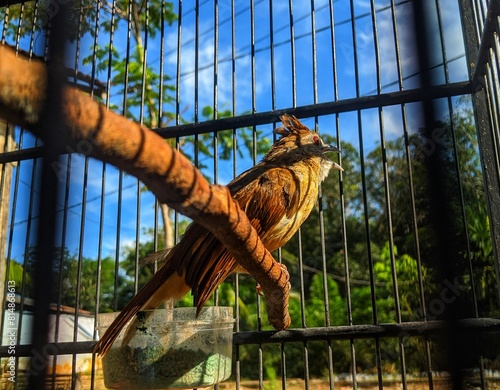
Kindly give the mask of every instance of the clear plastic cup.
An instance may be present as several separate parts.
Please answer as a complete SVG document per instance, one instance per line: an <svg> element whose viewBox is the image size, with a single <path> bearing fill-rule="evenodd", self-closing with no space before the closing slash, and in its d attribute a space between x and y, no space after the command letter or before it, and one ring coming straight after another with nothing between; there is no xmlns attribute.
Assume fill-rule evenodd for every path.
<svg viewBox="0 0 500 390"><path fill-rule="evenodd" d="M103 368L105 387L110 388L158 389L208 387L225 380L230 377L232 361L233 312L231 307L204 307L196 318L196 308L189 307L139 312L136 319L132 320L124 329L103 358ZM119 313L105 313L98 316L98 332L102 335Z"/></svg>

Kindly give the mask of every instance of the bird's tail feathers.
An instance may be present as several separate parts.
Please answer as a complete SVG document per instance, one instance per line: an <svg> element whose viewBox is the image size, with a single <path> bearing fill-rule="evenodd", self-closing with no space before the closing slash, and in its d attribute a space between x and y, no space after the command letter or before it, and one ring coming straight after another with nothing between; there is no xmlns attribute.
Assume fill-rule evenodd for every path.
<svg viewBox="0 0 500 390"><path fill-rule="evenodd" d="M190 289L185 282L184 275L180 275L166 264L158 270L148 282L139 291L118 315L102 336L94 348L94 354L103 355L109 350L121 331L135 316L139 311L144 310L156 309L160 304L166 300L178 300L184 296Z"/></svg>
<svg viewBox="0 0 500 390"><path fill-rule="evenodd" d="M160 267L170 258L169 253L171 252L172 248L168 248L159 251L153 252L147 255L142 259L140 261L140 265L143 266L150 264L157 263L159 268Z"/></svg>

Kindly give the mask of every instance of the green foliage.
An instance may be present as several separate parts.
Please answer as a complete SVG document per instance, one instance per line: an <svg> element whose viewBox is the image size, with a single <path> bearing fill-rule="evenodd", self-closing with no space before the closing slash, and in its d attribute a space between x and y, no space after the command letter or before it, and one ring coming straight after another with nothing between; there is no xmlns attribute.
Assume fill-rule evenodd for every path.
<svg viewBox="0 0 500 390"><path fill-rule="evenodd" d="M309 288L309 293L305 303L307 324L309 326L327 326L327 320L325 310L325 305L327 305L329 310L329 316L328 321L330 325L346 325L346 308L345 301L340 292L339 285L331 276L327 275L325 281L322 273L317 273L312 277L312 282ZM299 318L296 314L294 317ZM326 295L325 293L326 286Z"/></svg>
<svg viewBox="0 0 500 390"><path fill-rule="evenodd" d="M182 138L182 152L188 149L190 145L195 146L197 151L201 155L197 163L197 168L201 170L205 176L211 176L208 171L205 161L214 159L214 150L216 150L218 160L230 160L235 153L239 158L243 158L255 155L260 156L266 153L272 144L270 139L264 136L262 130L247 127L236 130L228 129L219 130L216 134L212 133L203 133L196 136L187 136ZM217 116L218 119L233 117L232 111L228 110L219 110L216 115L211 106L205 106L202 111L202 120L212 120ZM193 157L189 154L184 154L193 161Z"/></svg>
<svg viewBox="0 0 500 390"><path fill-rule="evenodd" d="M470 239L470 254L464 253L465 260L468 261L470 255L470 260L474 265L472 277L475 283L476 293L479 299L479 303L478 308L481 316L491 316L500 315L500 309L497 303L497 297L496 285L497 281L493 259L493 251L489 221L486 211L484 206L476 210L467 209L468 231ZM472 285L471 275L467 275L464 279L464 285L468 287L470 294Z"/></svg>
<svg viewBox="0 0 500 390"><path fill-rule="evenodd" d="M173 118L173 114L168 112L162 112L162 118L159 118L160 95L163 99L162 103L171 103L174 99L172 94L175 89L173 85L169 84L170 78L164 75L161 81L160 74L148 66L144 67L144 48L138 45L133 49L129 59L121 57L115 47L112 51L112 61L109 65L109 44L105 47L97 46L95 55L98 62L94 62L94 57L92 53L83 60L84 65L95 64L98 75L111 69L111 85L119 86L108 92L121 99L125 96L125 115L136 122L141 122L149 128L155 128L159 126L164 126ZM111 103L109 108L119 111L119 105Z"/></svg>
<svg viewBox="0 0 500 390"><path fill-rule="evenodd" d="M120 267L125 273L127 277L130 281L134 281L137 271L137 288L139 289L150 279L154 272L155 264L141 264L140 260L145 258L149 254L155 252L155 245L153 240L139 243L137 247L134 245L125 249L125 254L124 258L120 263ZM163 244L164 242L160 239L161 231L157 239L156 249L160 250L164 249ZM134 287L133 283L129 283L128 291L132 297L134 294ZM149 232L152 237L152 229ZM156 265L160 267L160 264Z"/></svg>
<svg viewBox="0 0 500 390"><path fill-rule="evenodd" d="M135 34L140 33L146 24L146 9L148 17L148 33L153 39L160 29L162 18L168 23L173 23L178 16L174 13L173 3L159 0L138 0L134 1L118 0L114 2L115 10L111 3L99 2L92 0L73 1L68 12L68 40L72 42L87 34L94 37L95 33L95 21L99 10L103 14L100 26L107 34L112 30L111 15L114 15L116 25L121 21L126 21L129 5L132 12L132 28ZM7 26L7 35L14 39L16 35L25 36L33 32L39 32L48 26L49 21L59 10L59 3L53 3L46 1L13 4L9 8L9 22ZM18 22L22 17L22 23Z"/></svg>
<svg viewBox="0 0 500 390"><path fill-rule="evenodd" d="M43 1L37 2L31 1L24 3L11 5L8 12L9 22L6 26L6 31L7 37L14 39L19 36L23 37L31 34L32 32L39 33L49 26L50 18L54 16L60 9L59 3L55 2ZM79 32L87 32L92 33L94 23L92 22L95 18L96 14L95 2L88 0L81 3L77 2L72 2L68 11L68 40L72 42L79 36Z"/></svg>
<svg viewBox="0 0 500 390"><path fill-rule="evenodd" d="M117 307L123 307L132 297L131 292L127 291L130 281L121 271L115 275L116 261L109 257L104 258L99 262L93 259L83 257L79 258L78 254L71 254L67 248L54 248L54 266L52 274L52 280L48 281L47 288L51 290L52 302L62 305L90 311L108 312L115 311ZM27 297L32 297L32 279L34 259L37 255L37 247L30 247L27 256L25 285L23 295ZM98 281L99 283L99 307L96 308ZM16 268L22 267L19 264Z"/></svg>
<svg viewBox="0 0 500 390"><path fill-rule="evenodd" d="M263 131L247 127L240 129L236 132L230 129L218 131L217 136L217 143L219 146L218 155L221 160L229 160L234 150L240 158L244 157L246 152L253 154L254 148L256 156L261 156L267 152L272 144L270 139L263 136ZM202 116L204 120L228 118L234 116L230 109L218 110L216 115L212 107L206 105L202 110ZM200 144L213 145L213 134L202 134L200 140ZM213 148L208 148L202 151L205 156L213 157Z"/></svg>
<svg viewBox="0 0 500 390"><path fill-rule="evenodd" d="M115 291L115 263L114 259L108 257L101 260L100 269L98 269L98 262L92 259L84 258L82 260L80 270L78 267L78 260L74 255L63 262L63 272L62 276L63 280L62 287L60 292L61 304L67 306L95 312L97 307L95 305L98 285L97 284L100 276L99 305L99 312L110 312L115 311L114 306L115 298L117 301L117 306L124 306L132 296L126 288L127 283L125 276L119 273L117 276L117 284L118 290Z"/></svg>
<svg viewBox="0 0 500 390"><path fill-rule="evenodd" d="M8 280L13 281L17 287L21 286L23 282L24 267L20 264L14 260L9 260ZM25 277L26 278L25 283L27 287L24 289L28 289L32 287L32 279L30 274L26 274Z"/></svg>

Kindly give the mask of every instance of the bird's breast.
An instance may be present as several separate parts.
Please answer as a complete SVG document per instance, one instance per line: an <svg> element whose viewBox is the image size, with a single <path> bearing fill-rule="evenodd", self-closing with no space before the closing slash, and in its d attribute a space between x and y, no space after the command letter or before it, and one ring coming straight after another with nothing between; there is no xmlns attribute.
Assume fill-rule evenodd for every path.
<svg viewBox="0 0 500 390"><path fill-rule="evenodd" d="M282 246L289 241L309 215L317 201L319 185L318 173L310 169L303 169L295 172L297 183L296 189L294 194L289 194L297 200L291 203L289 208L286 212L275 225L270 227L261 237L267 249L271 251L276 249Z"/></svg>

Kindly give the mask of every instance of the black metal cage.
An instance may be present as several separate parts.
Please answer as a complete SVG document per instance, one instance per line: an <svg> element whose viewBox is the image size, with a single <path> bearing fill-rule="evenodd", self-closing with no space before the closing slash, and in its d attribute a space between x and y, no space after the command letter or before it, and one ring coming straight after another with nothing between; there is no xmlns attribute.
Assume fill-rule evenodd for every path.
<svg viewBox="0 0 500 390"><path fill-rule="evenodd" d="M147 126L188 157L211 183L225 184L260 160L272 143L280 115L292 114L343 150L338 160L345 172L331 173L322 186L317 205L296 236L273 255L290 270L292 292L290 297L291 329L277 332L268 324L264 299L255 292L255 281L247 275L234 275L220 286L210 303L235 307L232 377L217 388L313 388L500 389L500 71L500 3L495 0L462 0L238 1L200 0L26 1L0 0L1 41L22 55L51 63L61 57L63 66L49 70L48 104L41 125L48 129L45 142L14 122L0 120L0 295L3 303L1 360L3 386L7 388L104 388L100 359L91 352L98 335L95 325L99 312L120 311L158 267L140 263L145 254L176 244L190 220L159 202L148 188L134 177L88 156L91 145L80 143L78 148L57 145L60 118L50 82L58 86L57 78L89 94L108 109ZM0 72L0 91L6 76ZM191 305L189 296L180 304Z"/></svg>

